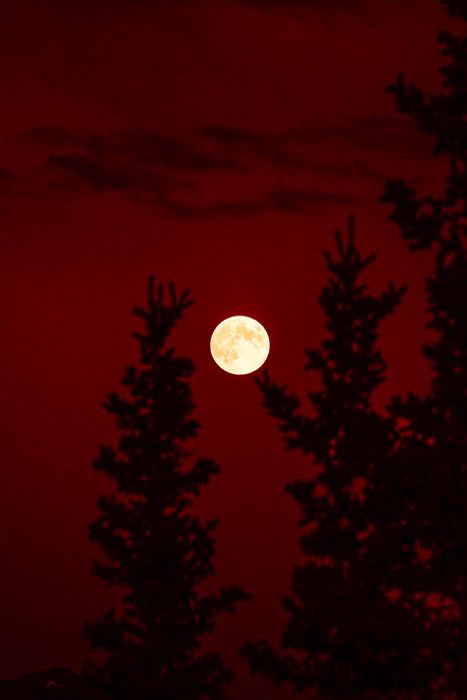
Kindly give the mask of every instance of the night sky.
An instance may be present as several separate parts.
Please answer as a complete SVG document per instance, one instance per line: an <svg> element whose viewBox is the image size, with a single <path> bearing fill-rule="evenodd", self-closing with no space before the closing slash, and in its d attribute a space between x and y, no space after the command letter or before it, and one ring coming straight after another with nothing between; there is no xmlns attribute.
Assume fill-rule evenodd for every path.
<svg viewBox="0 0 467 700"><path fill-rule="evenodd" d="M91 469L100 444L116 438L112 422L99 403L116 387L124 367L138 357L131 333L139 328L131 308L144 302L148 274L190 289L196 302L172 337L178 352L191 356L196 366L192 389L202 427L194 455L213 457L223 468L198 502L203 514L222 519L217 536L216 582L241 584L255 596L236 616L222 618L213 642L240 671L230 696L277 698L268 681L252 681L234 654L242 640L268 635L276 642L285 618L280 606L298 550L297 510L283 483L307 472L307 461L285 451L276 426L263 408L253 376L230 376L214 365L208 350L212 329L226 316L242 313L256 318L268 329L272 349L266 366L275 380L288 384L303 398L314 380L303 373L304 349L321 343L325 329L317 297L326 276L322 253L353 211L362 250L379 254L367 278L375 291L391 279L411 286L397 314L385 325L381 343L390 366L387 383L377 393L380 407L394 392L423 391L429 380L420 345L426 337L422 290L430 257L409 254L379 201L386 179L401 177L424 189L438 180L429 144L396 109L385 88L402 71L428 91L439 86L437 33L451 25L438 2L425 0L2 0L2 127L3 309L2 376L3 413L2 558L3 640L1 678L61 665L78 669L90 652L81 637L82 624L106 609L112 599L106 586L90 575L94 552L87 540L87 528L96 515L95 500L110 484Z"/></svg>

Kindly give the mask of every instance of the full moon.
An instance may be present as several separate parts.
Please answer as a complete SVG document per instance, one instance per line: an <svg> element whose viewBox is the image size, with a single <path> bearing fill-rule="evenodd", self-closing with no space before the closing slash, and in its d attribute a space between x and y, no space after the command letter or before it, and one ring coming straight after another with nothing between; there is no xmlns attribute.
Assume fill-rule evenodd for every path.
<svg viewBox="0 0 467 700"><path fill-rule="evenodd" d="M221 322L214 330L211 337L210 346L211 353L217 365L227 372L238 375L247 374L253 372L263 365L269 353L270 345L268 334L263 326L256 320L247 316L232 316Z"/></svg>

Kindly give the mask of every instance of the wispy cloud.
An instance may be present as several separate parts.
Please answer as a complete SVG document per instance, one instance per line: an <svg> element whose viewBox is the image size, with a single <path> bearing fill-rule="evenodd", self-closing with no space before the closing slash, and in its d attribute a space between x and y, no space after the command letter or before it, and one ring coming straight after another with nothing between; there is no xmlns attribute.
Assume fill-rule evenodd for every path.
<svg viewBox="0 0 467 700"><path fill-rule="evenodd" d="M272 208L280 211L292 213L304 213L311 207L320 206L330 204L353 205L358 204L360 200L354 196L344 192L330 192L314 189L295 189L288 187L279 187L270 192L268 200Z"/></svg>
<svg viewBox="0 0 467 700"><path fill-rule="evenodd" d="M105 135L91 132L71 132L59 126L48 125L35 128L23 135L23 141L38 144L50 149L60 150L73 149L74 152L102 160L115 161L123 159L126 165L130 162L134 168L143 167L190 172L205 172L221 170L236 170L239 166L234 159L219 157L206 149L199 148L188 143L159 132L135 127L109 135Z"/></svg>
<svg viewBox="0 0 467 700"><path fill-rule="evenodd" d="M0 197L8 196L11 192L14 185L14 179L15 179L13 174L10 170L6 168L0 167Z"/></svg>
<svg viewBox="0 0 467 700"><path fill-rule="evenodd" d="M230 0L228 1L271 13L288 13L298 15L305 15L311 13L319 13L325 15L340 13L347 13L360 11L364 5L363 0Z"/></svg>
<svg viewBox="0 0 467 700"><path fill-rule="evenodd" d="M226 153L236 152L237 158L251 156L263 159L277 165L292 168L313 168L316 161L316 150L328 151L328 161L347 163L352 160L356 160L362 165L364 156L386 153L400 153L406 156L415 155L429 155L429 147L425 138L414 130L413 126L400 116L389 117L381 115L360 117L335 117L317 118L297 128L271 133L236 128L228 125L209 125L201 131L207 138L216 142L224 148ZM345 153L347 158L336 158L336 153ZM354 157L359 150L360 158Z"/></svg>
<svg viewBox="0 0 467 700"><path fill-rule="evenodd" d="M386 157L428 154L428 147L408 126L404 118L376 116L367 117L317 118L301 126L274 132L246 129L226 124L211 124L193 132L189 138L180 138L153 130L136 127L109 133L73 130L57 125L41 125L23 134L20 140L37 158L37 169L29 178L24 194L42 192L59 193L86 190L101 193L115 192L152 205L174 216L184 217L249 216L272 211L303 215L314 207L332 204L355 206L360 202L358 184L370 181L381 183L388 178L379 165Z"/></svg>
<svg viewBox="0 0 467 700"><path fill-rule="evenodd" d="M406 159L429 157L431 153L429 141L401 116L391 117L376 115L367 117L356 117L317 118L297 128L274 132L262 132L220 124L207 126L202 131L202 135L217 146L226 158L235 156L242 163L264 162L282 172L294 173L315 179L330 178L336 180L371 181L382 184L390 175L386 170L385 161L399 157Z"/></svg>
<svg viewBox="0 0 467 700"><path fill-rule="evenodd" d="M263 9L276 8L290 8L297 7L315 10L326 10L330 11L343 8L345 9L353 7L359 4L359 0L233 0L245 5L249 5L259 7Z"/></svg>
<svg viewBox="0 0 467 700"><path fill-rule="evenodd" d="M169 210L170 198L196 189L197 178L214 173L239 172L241 168L234 158L216 155L212 147L200 147L158 132L139 128L133 128L111 134L104 134L87 131L72 131L60 126L42 125L21 135L21 143L39 151L38 187L50 192L88 190L101 193L117 192L138 200L142 200Z"/></svg>
<svg viewBox="0 0 467 700"><path fill-rule="evenodd" d="M340 16L354 15L367 18L376 17L376 11L381 13L381 8L398 5L402 8L410 3L420 2L421 8L427 0L378 0L378 3L373 0L226 0L224 1L271 14L291 15L299 19L315 18L319 15L322 20L330 19L335 20ZM443 0L444 3L450 0Z"/></svg>
<svg viewBox="0 0 467 700"><path fill-rule="evenodd" d="M49 185L56 189L69 189L77 185L81 184L97 192L105 192L114 191L124 193L160 194L169 191L175 186L176 180L167 176L146 170L125 168L124 164L117 165L104 164L97 159L75 154L51 154L48 159L47 163L49 167L50 176Z"/></svg>
<svg viewBox="0 0 467 700"><path fill-rule="evenodd" d="M292 131L277 133L269 133L237 128L224 125L211 125L202 129L201 134L231 152L235 152L239 157L247 158L253 156L267 161L278 166L293 167L298 167L303 163L303 159L299 154L295 153L293 148L297 140Z"/></svg>
<svg viewBox="0 0 467 700"><path fill-rule="evenodd" d="M256 198L247 198L230 201L219 201L203 205L171 200L165 200L163 207L172 214L180 217L195 218L213 218L218 216L241 217L255 215L266 212L274 212L301 215L305 214L317 207L322 207L332 204L355 206L361 202L358 198L343 192L329 192L316 189L298 189L277 187Z"/></svg>
<svg viewBox="0 0 467 700"><path fill-rule="evenodd" d="M305 126L297 133L336 145L342 144L350 148L360 148L369 152L383 152L397 153L406 157L415 156L429 156L429 145L425 137L417 131L412 122L403 116L371 115L367 116L353 116L317 119Z"/></svg>

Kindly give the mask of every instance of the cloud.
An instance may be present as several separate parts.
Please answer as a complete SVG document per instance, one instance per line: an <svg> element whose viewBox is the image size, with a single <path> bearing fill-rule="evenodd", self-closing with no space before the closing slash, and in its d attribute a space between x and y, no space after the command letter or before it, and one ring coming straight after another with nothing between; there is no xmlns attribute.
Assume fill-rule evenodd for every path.
<svg viewBox="0 0 467 700"><path fill-rule="evenodd" d="M360 3L361 0L224 0L225 3L236 4L240 4L268 11L301 9L316 11L331 11L334 9L347 9ZM145 5L150 6L163 5L168 0L100 0L100 4L104 5L115 5L132 6ZM172 2L181 5L186 4L201 3L203 0L172 0ZM222 2L222 0L210 0L215 3Z"/></svg>
<svg viewBox="0 0 467 700"><path fill-rule="evenodd" d="M404 157L415 155L427 156L430 152L430 148L426 138L418 131L412 121L400 115L389 116L383 115L372 115L368 116L354 116L318 119L306 125L301 131L304 137L313 135L321 141L329 143L362 149L371 152L378 151L382 153L387 152L400 154Z"/></svg>
<svg viewBox="0 0 467 700"><path fill-rule="evenodd" d="M279 211L294 213L304 213L311 207L321 206L329 204L354 205L360 203L359 199L345 192L330 192L319 190L308 189L301 190L284 187L281 186L273 190L269 195L269 203L271 207Z"/></svg>
<svg viewBox="0 0 467 700"><path fill-rule="evenodd" d="M249 199L243 199L228 201L220 201L203 205L185 201L170 199L170 198L160 203L164 210L173 215L182 218L215 218L219 216L237 217L252 216L264 211L264 204L261 200Z"/></svg>
<svg viewBox="0 0 467 700"><path fill-rule="evenodd" d="M320 11L325 10L346 9L354 7L358 4L358 0L233 0L238 3L267 10L281 8L287 9L296 8L301 8Z"/></svg>
<svg viewBox="0 0 467 700"><path fill-rule="evenodd" d="M360 204L360 198L347 191L347 183L365 180L384 180L383 175L349 149L335 148L336 126L316 123L280 132L262 132L219 124L206 126L194 133L191 142L152 130L135 127L107 134L81 130L71 130L57 125L41 125L22 135L21 142L33 150L40 159L36 172L36 190L54 193L89 191L97 193L119 193L132 199L150 204L173 216L188 218L239 217L253 216L265 212L278 212L297 215L305 214L314 208L331 205L352 206ZM340 138L357 140L358 124L345 122ZM349 157L345 159L334 154L349 151ZM368 132L368 123L364 122L363 131Z"/></svg>
<svg viewBox="0 0 467 700"><path fill-rule="evenodd" d="M411 122L402 116L371 115L367 116L331 117L333 116L320 117L309 121L300 127L269 134L252 130L241 129L224 125L210 125L201 130L205 136L222 144L227 147L241 148L264 158L282 163L304 163L304 158L300 159L294 149L303 154L303 146L344 143L350 148L356 146L367 150L392 151L396 148L404 151L406 156L408 152L421 151L426 152L426 139L416 131Z"/></svg>
<svg viewBox="0 0 467 700"><path fill-rule="evenodd" d="M11 181L13 177L12 173L9 169L1 167L0 168L0 182L3 183Z"/></svg>
<svg viewBox="0 0 467 700"><path fill-rule="evenodd" d="M24 134L21 140L53 149L65 149L73 148L84 156L102 160L113 161L124 160L127 166L129 162L134 167L149 167L177 171L204 172L222 170L236 170L239 166L234 159L218 157L212 153L159 132L136 127L117 132L109 136L85 131L72 132L60 126L39 126Z"/></svg>
<svg viewBox="0 0 467 700"><path fill-rule="evenodd" d="M351 13L359 11L363 5L362 0L230 0L230 2L240 4L255 9L265 11L271 13L285 13L299 15L311 13L329 14L336 13Z"/></svg>
<svg viewBox="0 0 467 700"><path fill-rule="evenodd" d="M53 153L48 156L44 167L40 168L39 186L52 193L77 191L84 189L98 193L107 193L114 192L124 194L134 199L146 199L157 201L177 191L194 187L194 183L189 179L181 177L177 174L170 174L162 170L141 164L132 157L127 159L120 154L119 159L105 155L65 152L63 153Z"/></svg>
<svg viewBox="0 0 467 700"><path fill-rule="evenodd" d="M360 200L356 197L343 192L329 192L316 189L296 189L279 186L274 188L257 198L248 198L230 201L220 201L209 204L202 205L179 201L167 200L163 205L166 210L172 214L180 217L195 218L213 218L218 216L241 217L255 215L266 212L274 212L301 215L305 214L314 208L334 204L354 206L360 204Z"/></svg>
<svg viewBox="0 0 467 700"><path fill-rule="evenodd" d="M364 181L372 181L382 183L387 180L387 175L379 169L374 167L365 161L357 158L346 160L340 159L329 162L313 163L313 171L318 175L343 179L350 179Z"/></svg>
<svg viewBox="0 0 467 700"><path fill-rule="evenodd" d="M367 117L338 117L317 118L297 128L271 133L237 128L227 125L210 125L202 129L203 136L217 144L227 156L234 153L238 159L258 159L278 167L306 171L317 175L352 176L360 179L384 181L388 176L370 163L381 156L426 157L431 153L429 144L425 137L416 130L411 122L399 115L392 117L376 115Z"/></svg>
<svg viewBox="0 0 467 700"><path fill-rule="evenodd" d="M293 139L293 132L273 133L262 133L252 130L240 129L224 125L211 125L202 129L201 133L210 140L217 143L239 155L257 157L279 166L292 167L298 167L301 162L300 157L294 154L291 149Z"/></svg>
<svg viewBox="0 0 467 700"><path fill-rule="evenodd" d="M196 186L196 178L207 174L235 172L243 170L234 158L216 155L213 148L199 147L159 132L138 128L132 128L110 134L104 134L87 131L73 131L56 125L42 125L22 134L20 138L21 144L37 149L42 162L38 168L37 186L51 192L85 189L99 193L112 192L122 193L134 199L142 199L164 207L169 197L184 191L193 191Z"/></svg>
<svg viewBox="0 0 467 700"><path fill-rule="evenodd" d="M395 5L402 9L408 4L418 2L422 8L426 0L380 0L376 2L372 0L225 0L228 2L271 14L291 15L299 19L305 19L318 16L324 20L331 19L335 21L338 16L354 15L367 18L376 15L376 10L379 14L385 5L388 9ZM442 0L443 2L455 4L456 0Z"/></svg>
<svg viewBox="0 0 467 700"><path fill-rule="evenodd" d="M0 197L8 196L11 192L14 185L14 181L15 179L13 174L10 170L6 168L0 167Z"/></svg>
<svg viewBox="0 0 467 700"><path fill-rule="evenodd" d="M128 191L133 189L135 185L135 179L132 174L116 169L112 169L103 165L94 159L79 155L71 154L59 154L48 157L48 163L51 168L56 171L61 171L70 175L78 182L82 183L97 191L107 191L114 190L122 192ZM58 177L55 181L58 186L60 182ZM61 184L65 184L64 180Z"/></svg>

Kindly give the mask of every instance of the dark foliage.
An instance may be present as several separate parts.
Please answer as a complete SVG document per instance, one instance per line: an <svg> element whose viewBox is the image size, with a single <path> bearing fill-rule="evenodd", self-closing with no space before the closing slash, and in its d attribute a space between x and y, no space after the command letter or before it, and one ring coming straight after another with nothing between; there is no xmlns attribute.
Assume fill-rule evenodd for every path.
<svg viewBox="0 0 467 700"><path fill-rule="evenodd" d="M412 577L413 597L419 597L419 615L431 633L430 652L436 661L439 677L438 685L451 697L461 700L467 697L467 33L461 36L444 33L439 36L446 61L441 69L443 90L438 94L428 96L402 76L389 90L394 94L400 111L411 116L420 128L433 139L435 157L442 158L446 166L444 185L439 194L420 194L403 181L388 183L383 201L392 205L391 219L395 221L411 250L432 250L433 269L426 282L429 323L433 340L422 349L432 368L431 392L425 397L410 396L395 399L391 407L392 416L402 425L400 450L401 458L418 478L417 488L407 494L406 517L410 519L411 538L425 553L425 560L416 577ZM467 2L463 0L446 0L445 4L452 14L467 20ZM441 690L434 697L446 697Z"/></svg>
<svg viewBox="0 0 467 700"><path fill-rule="evenodd" d="M321 388L308 394L314 409L312 418L304 414L297 397L286 388L270 381L267 375L259 383L268 411L279 421L287 446L315 458L309 479L296 481L286 486L302 510L301 560L294 572L290 595L283 601L289 618L279 653L266 642L249 642L242 648L253 672L325 700L465 700L467 693L467 258L466 245L467 195L467 38L444 33L439 36L447 62L442 68L443 86L439 95L428 96L401 77L389 91L395 94L399 110L414 117L420 130L434 139L434 156L443 159L447 167L444 190L438 195L421 195L403 181L388 183L383 201L392 204L391 219L398 225L411 250L432 250L435 263L426 287L432 342L423 349L432 369L432 387L427 396L396 397L382 415L371 408L371 394L384 378L385 363L375 345L380 321L396 307L402 292L391 287L379 297L370 296L358 278L371 259L362 260L356 249L351 224L347 247L338 235L339 259L326 255L330 278L319 300L326 315L329 335L318 350L308 351L307 369L320 372ZM444 0L451 14L466 19L466 0Z"/></svg>
<svg viewBox="0 0 467 700"><path fill-rule="evenodd" d="M267 409L279 422L288 448L312 455L314 464L308 480L296 480L286 487L299 506L302 516L300 521L302 561L294 569L291 594L283 601L289 619L281 642L286 653L277 652L266 642L245 644L243 651L253 672L267 675L277 684L288 683L297 690L315 689L319 698L402 698L401 688L416 691L420 673L429 673L429 659L411 654L423 638L424 630L402 603L393 581L393 571L403 565L408 555L404 549L404 528L393 505L400 502L403 489L393 469L396 435L393 419L375 412L371 404L372 393L384 380L386 365L377 344L380 323L394 311L404 291L391 284L378 296L371 294L360 278L374 257L363 258L355 245L353 223L351 219L347 243L337 232L338 254L336 258L325 252L329 279L320 296L320 303L326 316L328 336L318 349L308 350L306 369L320 374L321 388L308 393L313 409L313 417L305 415L296 396L285 387L270 381L267 375L259 382Z"/></svg>
<svg viewBox="0 0 467 700"><path fill-rule="evenodd" d="M122 587L121 609L112 609L96 622L87 626L86 633L93 647L105 651L105 661L87 669L86 674L91 683L109 692L111 697L126 700L177 700L220 699L224 697L224 686L232 677L220 654L204 652L199 648L205 635L213 631L218 613L225 611L234 612L236 603L248 596L238 587L229 587L209 595L201 595L197 587L213 573L214 531L217 521L202 522L190 509L193 498L220 468L208 458L192 462L185 443L196 436L199 426L193 415L194 408L189 381L194 367L188 358L178 356L167 341L174 326L192 302L186 290L179 297L171 284L167 302L161 284L156 293L152 277L149 282L148 307L134 312L144 322L144 332L135 334L140 350L140 365L128 367L121 381L126 392L109 394L104 407L115 418L120 437L116 448L103 446L93 467L109 476L115 484L115 492L99 499L100 516L90 529L90 539L103 549L106 558L95 563L95 573L110 585Z"/></svg>
<svg viewBox="0 0 467 700"><path fill-rule="evenodd" d="M4 700L107 700L98 690L90 688L85 684L77 673L68 668L59 667L25 675L11 680L0 681L0 697Z"/></svg>

